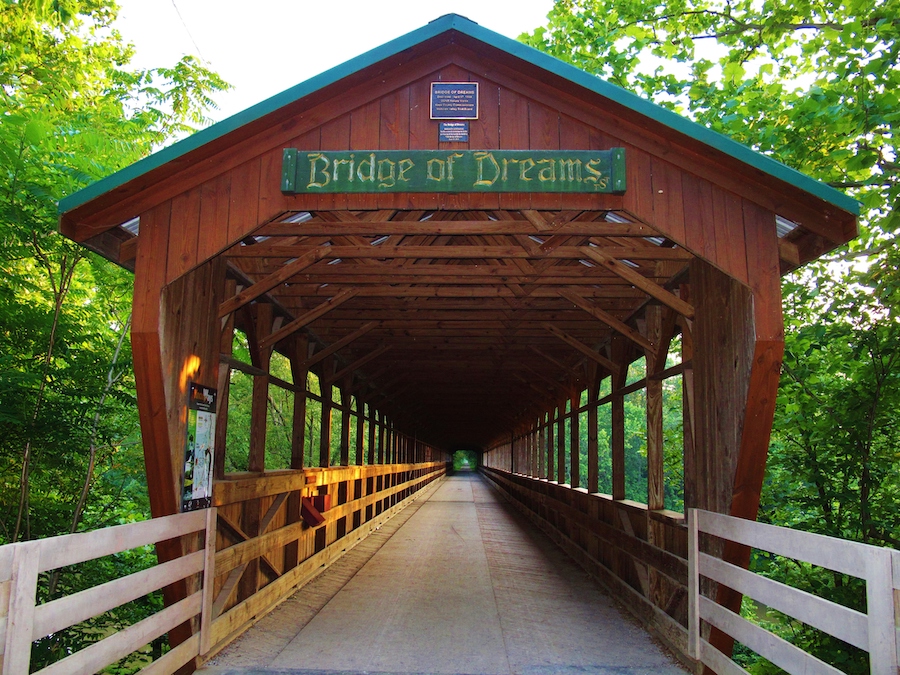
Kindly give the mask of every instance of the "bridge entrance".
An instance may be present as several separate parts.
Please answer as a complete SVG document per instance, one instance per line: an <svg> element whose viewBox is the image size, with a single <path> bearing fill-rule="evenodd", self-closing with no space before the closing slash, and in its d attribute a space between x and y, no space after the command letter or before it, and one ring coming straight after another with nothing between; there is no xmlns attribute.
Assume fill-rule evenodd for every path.
<svg viewBox="0 0 900 675"><path fill-rule="evenodd" d="M475 450L480 471L672 649L687 655L687 534L682 511L691 507L756 519L783 350L780 275L851 239L857 231L854 200L591 76L451 14L196 135L62 201L61 232L135 272L132 342L148 483L154 517L212 505L219 509L210 626L213 653L223 648L317 571L384 524L421 490L438 488L459 448ZM449 85L464 135L449 136L441 118ZM160 560L181 558L194 541L186 536L159 544ZM748 548L728 545L715 552L734 564L747 565ZM198 630L188 621L169 635L173 644L187 643ZM167 587L169 605L191 595L192 581ZM741 596L722 587L715 595L724 606L739 608ZM731 640L713 629L709 641L730 654Z"/></svg>

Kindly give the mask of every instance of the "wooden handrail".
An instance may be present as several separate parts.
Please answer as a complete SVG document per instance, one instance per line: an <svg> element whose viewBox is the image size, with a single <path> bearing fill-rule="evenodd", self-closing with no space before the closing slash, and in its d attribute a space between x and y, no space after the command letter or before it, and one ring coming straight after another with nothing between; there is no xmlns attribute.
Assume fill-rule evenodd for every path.
<svg viewBox="0 0 900 675"><path fill-rule="evenodd" d="M2 657L2 675L29 675L32 642L132 601L137 598L198 573L203 575L203 589L128 628L111 635L37 672L43 675L90 675L115 662L195 616L201 615L201 632L146 668L155 675L169 675L200 654L210 641L208 635L214 568L216 509L212 508L87 532L0 546L0 584L9 583L8 603L0 603L0 653ZM59 599L36 606L38 573L47 571L198 532L206 533L204 549L168 562Z"/></svg>
<svg viewBox="0 0 900 675"><path fill-rule="evenodd" d="M779 611L868 652L870 656L870 672L879 675L896 675L898 662L898 633L895 627L894 589L900 588L900 553L888 549L694 509L688 513L689 553L689 650L691 655L720 674L737 674L747 672L701 638L700 620L721 630L789 673L817 672L838 674L842 672L790 643L741 617L700 594L700 576L711 579ZM764 577L700 552L698 542L702 533L863 579L866 583L867 613L862 613Z"/></svg>

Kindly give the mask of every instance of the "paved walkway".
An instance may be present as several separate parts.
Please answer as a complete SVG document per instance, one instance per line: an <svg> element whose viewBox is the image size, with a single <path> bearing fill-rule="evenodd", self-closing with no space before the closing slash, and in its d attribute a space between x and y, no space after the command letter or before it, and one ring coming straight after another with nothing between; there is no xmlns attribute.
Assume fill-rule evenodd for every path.
<svg viewBox="0 0 900 675"><path fill-rule="evenodd" d="M552 673L605 674L684 673L630 617L622 613L589 577L528 522L509 508L479 475L462 473L439 483L429 496L404 510L315 581L307 585L218 656L202 673L210 675L245 675L269 673L412 673L548 675Z"/></svg>

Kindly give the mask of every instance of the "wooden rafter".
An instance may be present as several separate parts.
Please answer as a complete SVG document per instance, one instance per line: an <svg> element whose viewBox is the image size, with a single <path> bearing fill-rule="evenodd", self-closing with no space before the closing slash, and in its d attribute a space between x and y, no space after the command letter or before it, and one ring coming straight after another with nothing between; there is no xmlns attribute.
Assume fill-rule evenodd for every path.
<svg viewBox="0 0 900 675"><path fill-rule="evenodd" d="M292 333L307 325L343 303L357 295L356 289L347 289L340 292L311 310L277 330L259 342L260 349L272 346L276 344Z"/></svg>
<svg viewBox="0 0 900 675"><path fill-rule="evenodd" d="M572 290L561 290L560 295L588 313L648 351L655 353L657 350L657 346L645 338L637 331Z"/></svg>
<svg viewBox="0 0 900 675"><path fill-rule="evenodd" d="M693 306L679 298L675 295L613 257L607 253L596 248L587 246L580 249L586 257L605 267L653 297L662 303L688 318L693 318L694 314Z"/></svg>
<svg viewBox="0 0 900 675"><path fill-rule="evenodd" d="M590 358L611 372L614 373L619 371L620 367L612 361L603 356L577 339L569 335L552 324L544 323L543 328L571 346L589 358Z"/></svg>
<svg viewBox="0 0 900 675"><path fill-rule="evenodd" d="M303 370L307 370L312 366L363 336L380 324L380 321L370 321L343 338L319 351L300 364L299 368Z"/></svg>
<svg viewBox="0 0 900 675"><path fill-rule="evenodd" d="M330 384L339 381L345 376L353 372L391 349L393 345L383 345L372 352L358 359L342 369L326 380L326 384Z"/></svg>
<svg viewBox="0 0 900 675"><path fill-rule="evenodd" d="M222 303L219 307L219 317L223 317L248 303L276 287L304 269L312 265L320 259L324 247L307 251L293 261L285 265L277 271L271 274Z"/></svg>

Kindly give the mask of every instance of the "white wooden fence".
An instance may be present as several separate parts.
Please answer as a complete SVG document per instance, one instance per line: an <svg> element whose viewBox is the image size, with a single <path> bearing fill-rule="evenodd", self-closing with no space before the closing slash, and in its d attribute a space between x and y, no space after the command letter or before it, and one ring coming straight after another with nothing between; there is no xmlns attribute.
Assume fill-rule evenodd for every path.
<svg viewBox="0 0 900 675"><path fill-rule="evenodd" d="M691 508L688 515L689 540L689 647L692 655L720 675L739 675L747 672L701 638L700 620L718 628L789 673L817 673L838 674L842 672L699 594L700 575L713 580L870 653L870 672L879 675L898 675L898 636L895 617L895 590L900 589L900 552L892 550L722 515ZM867 610L865 614L747 571L699 551L700 532L863 579L866 583Z"/></svg>
<svg viewBox="0 0 900 675"><path fill-rule="evenodd" d="M201 615L201 631L142 670L144 675L169 675L196 656L207 651L215 548L215 508L82 533L7 545L0 548L0 659L3 675L28 675L32 642L98 615L195 574L203 573L203 589L151 616L39 671L40 675L90 675L128 655L193 617ZM36 605L36 592L39 573L201 531L207 532L204 549L142 571L44 604Z"/></svg>

